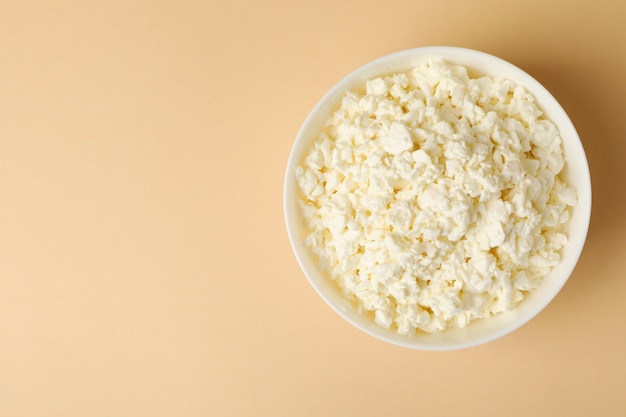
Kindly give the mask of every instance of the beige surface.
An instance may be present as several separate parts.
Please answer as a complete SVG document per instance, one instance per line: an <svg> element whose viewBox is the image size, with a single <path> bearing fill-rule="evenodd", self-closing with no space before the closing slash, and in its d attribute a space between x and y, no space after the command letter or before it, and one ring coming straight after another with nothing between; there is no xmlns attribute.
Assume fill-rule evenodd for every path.
<svg viewBox="0 0 626 417"><path fill-rule="evenodd" d="M626 413L625 251L626 105L626 4L620 0L591 2L533 0L514 4L498 1L231 1L130 1L0 2L0 394L0 416L238 416L416 416L483 415L620 416ZM375 57L402 49L427 45L458 45L483 50L518 64L546 85L569 112L587 151L594 185L593 214L588 242L576 271L554 303L525 327L498 341L465 351L430 353L402 349L379 342L350 327L321 301L299 270L285 236L281 203L284 166L295 134L309 110L330 86L351 70Z"/></svg>

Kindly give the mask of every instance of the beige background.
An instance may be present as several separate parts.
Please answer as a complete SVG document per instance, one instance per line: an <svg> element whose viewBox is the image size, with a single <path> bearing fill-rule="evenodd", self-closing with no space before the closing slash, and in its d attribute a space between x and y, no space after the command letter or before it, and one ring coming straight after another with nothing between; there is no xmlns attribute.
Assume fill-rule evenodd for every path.
<svg viewBox="0 0 626 417"><path fill-rule="evenodd" d="M479 415L623 416L626 412L626 302L626 247L624 214L626 167L626 5L623 1L531 0L525 2L404 0L232 1L126 1L0 1L0 416L186 416L424 416ZM571 279L553 303L529 324L499 341L467 350L441 353L413 351L388 345L353 329L323 303L301 273L288 244L282 214L282 184L287 155L301 123L322 94L348 72L374 58L398 50L425 45L454 45L479 49L500 56L530 72L560 100L576 125L588 154L594 190L592 222L587 246Z"/></svg>

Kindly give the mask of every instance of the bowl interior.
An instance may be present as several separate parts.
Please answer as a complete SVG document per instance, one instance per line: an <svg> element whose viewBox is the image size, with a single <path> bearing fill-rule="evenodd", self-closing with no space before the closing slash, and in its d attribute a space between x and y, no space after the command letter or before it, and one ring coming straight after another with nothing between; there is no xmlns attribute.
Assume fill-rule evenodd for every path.
<svg viewBox="0 0 626 417"><path fill-rule="evenodd" d="M295 140L288 162L285 180L284 199L285 219L292 248L302 269L315 290L338 314L363 331L382 340L405 347L428 350L446 350L463 348L482 344L500 337L516 329L534 317L554 298L570 276L580 255L586 238L591 213L591 186L588 165L582 145L574 127L563 109L549 92L538 82L524 71L501 59L478 51L452 47L427 47L403 51L380 58L367 64L350 74L333 87L316 105L305 121ZM497 315L487 319L473 321L465 328L448 330L433 334L419 333L413 336L403 336L378 326L370 319L355 312L349 302L341 296L336 285L317 268L316 260L304 244L306 234L298 207L298 191L294 173L295 167L301 163L303 156L317 137L329 115L338 107L345 92L363 86L367 80L383 75L407 71L434 56L467 67L471 76L488 75L494 78L507 78L524 87L535 97L536 102L547 118L557 125L562 136L566 165L564 175L568 184L575 186L578 193L578 204L573 208L567 230L569 242L562 251L561 263L546 276L540 285L520 303L514 311Z"/></svg>

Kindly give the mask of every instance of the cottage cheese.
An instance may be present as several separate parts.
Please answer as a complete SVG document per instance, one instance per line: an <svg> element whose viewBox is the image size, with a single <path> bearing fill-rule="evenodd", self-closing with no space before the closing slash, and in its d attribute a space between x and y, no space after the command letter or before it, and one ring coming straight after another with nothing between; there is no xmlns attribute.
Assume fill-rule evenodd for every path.
<svg viewBox="0 0 626 417"><path fill-rule="evenodd" d="M529 92L507 79L469 78L466 68L435 59L410 71L369 80L363 91L348 92L295 172L301 194L300 206L308 231L306 243L317 256L321 267L361 313L371 315L377 324L409 336L417 331L433 332L466 325L471 321L513 309L560 260L559 251L568 242L563 227L569 217L568 206L576 205L576 192L558 176L565 165L560 136L556 126L544 118Z"/></svg>

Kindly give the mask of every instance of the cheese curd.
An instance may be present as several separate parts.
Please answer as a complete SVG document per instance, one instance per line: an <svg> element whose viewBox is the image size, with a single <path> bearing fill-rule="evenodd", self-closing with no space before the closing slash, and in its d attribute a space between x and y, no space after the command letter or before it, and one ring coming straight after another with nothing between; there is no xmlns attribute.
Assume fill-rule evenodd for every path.
<svg viewBox="0 0 626 417"><path fill-rule="evenodd" d="M543 117L532 96L522 87L509 80L486 77L471 78L464 67L434 59L410 71L369 80L362 91L348 92L295 172L301 194L300 205L308 232L306 243L319 259L320 267L336 282L347 299L362 313L371 315L377 324L409 336L417 331L431 332L467 325L470 321L513 309L560 260L559 250L568 242L563 228L569 217L568 207L576 204L576 192L559 177L565 162L559 133L555 125Z"/></svg>

